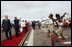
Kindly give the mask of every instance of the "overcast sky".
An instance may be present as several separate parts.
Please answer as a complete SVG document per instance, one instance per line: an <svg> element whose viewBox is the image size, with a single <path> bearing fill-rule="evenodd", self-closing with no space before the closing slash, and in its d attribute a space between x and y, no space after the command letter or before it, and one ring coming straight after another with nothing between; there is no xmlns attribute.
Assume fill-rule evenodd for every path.
<svg viewBox="0 0 72 47"><path fill-rule="evenodd" d="M71 1L1 1L1 19L4 15L5 17L5 13L8 13L8 15L10 19L14 19L15 16L19 18L21 17L27 19L42 19L40 18L49 16L50 12L51 13L55 16L56 12L57 13L61 15L64 15L62 14L66 12L70 14L69 15L65 17L70 17L71 15Z"/></svg>

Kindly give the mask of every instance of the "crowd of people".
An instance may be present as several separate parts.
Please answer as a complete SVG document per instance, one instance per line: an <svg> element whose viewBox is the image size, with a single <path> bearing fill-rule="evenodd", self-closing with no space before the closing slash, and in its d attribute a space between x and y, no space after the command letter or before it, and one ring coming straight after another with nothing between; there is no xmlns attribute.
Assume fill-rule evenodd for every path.
<svg viewBox="0 0 72 47"><path fill-rule="evenodd" d="M10 37L10 41L12 38L11 34L12 35L11 33L12 25L10 21L10 19L8 19L8 15L5 15L5 19L3 20L2 21L2 26L1 30L4 30L5 31L5 35L8 40L9 40ZM20 19L17 19L17 17L14 17L14 27L16 35L16 37L18 37L20 32L21 22L20 24ZM27 20L24 21L23 19L23 24L22 22L23 26L22 24L23 32L28 31L28 24ZM9 36L8 35L9 32Z"/></svg>
<svg viewBox="0 0 72 47"><path fill-rule="evenodd" d="M28 24L27 20L16 19L18 18L16 17L14 17L14 27L16 35L16 37L18 37L20 32L20 28L22 28L22 30L25 34L25 31L28 31L29 22ZM8 19L8 15L5 15L5 18L2 22L2 28L1 29L5 31L6 37L9 41L9 38L12 39L11 35L11 31L12 25L10 21L10 19ZM50 14L49 18L52 19L54 25L54 22L56 22L58 30L57 29L57 33L59 29L60 31L62 27L59 26L59 22L55 21L57 20L61 22L61 20L60 19L62 19L65 15L67 13L63 13L65 14L60 18L58 16L58 14L56 14L57 19L52 18L53 16L54 15ZM41 29L41 22L39 21L32 21L32 24L29 26L33 26L32 27L35 31L35 27L38 26L38 29ZM48 26L49 31L48 29L49 33L51 32L55 32L54 31L53 27L54 29L53 25L52 25ZM62 21L63 23L63 27L67 29L67 26L68 24L64 18L64 21ZM71 19L69 19L69 27L71 27ZM9 32L9 37L8 35ZM52 26L52 27L51 28L51 26Z"/></svg>
<svg viewBox="0 0 72 47"><path fill-rule="evenodd" d="M62 23L61 25L64 29L68 29L66 28L69 27L71 28L71 19L68 20L68 23L64 18L63 22L60 23ZM59 27L59 22L56 22L57 28Z"/></svg>
<svg viewBox="0 0 72 47"><path fill-rule="evenodd" d="M19 19L16 17L14 17L14 24L11 23L10 19L8 19L8 15L5 15L5 19L2 20L2 24L1 31L2 29L5 33L6 38L9 40L10 37L10 41L12 39L12 35L11 31L12 27L14 27L16 36L17 38L19 35L21 30L19 29L22 28L22 30L25 34L25 31L28 31L28 27L31 26L33 26L31 27L35 30L36 23L38 23L38 25L37 25L40 30L41 28L41 23L38 21L32 21L32 25L30 22L28 24L27 20L23 20ZM8 35L9 33L9 37ZM31 25L30 26L30 24L31 24Z"/></svg>
<svg viewBox="0 0 72 47"><path fill-rule="evenodd" d="M35 28L37 25L40 30L41 28L41 22L39 21L32 21L32 27L35 31Z"/></svg>

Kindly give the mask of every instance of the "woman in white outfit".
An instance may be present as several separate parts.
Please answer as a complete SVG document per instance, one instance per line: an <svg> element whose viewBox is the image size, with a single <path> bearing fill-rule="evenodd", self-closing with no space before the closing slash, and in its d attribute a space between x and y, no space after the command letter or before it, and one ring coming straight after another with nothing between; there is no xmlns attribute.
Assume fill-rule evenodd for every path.
<svg viewBox="0 0 72 47"><path fill-rule="evenodd" d="M22 30L24 33L25 31L25 24L24 19L21 24Z"/></svg>

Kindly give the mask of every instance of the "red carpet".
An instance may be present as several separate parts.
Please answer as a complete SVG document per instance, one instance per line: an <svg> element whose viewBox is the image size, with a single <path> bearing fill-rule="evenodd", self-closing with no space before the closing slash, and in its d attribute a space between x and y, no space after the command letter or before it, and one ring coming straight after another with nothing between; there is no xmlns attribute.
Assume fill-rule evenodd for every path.
<svg viewBox="0 0 72 47"><path fill-rule="evenodd" d="M23 33L25 32L20 32L20 34L18 38L16 38L16 34L14 35L12 35L12 40L8 40L6 39L2 41L1 42L1 46L17 46L18 44L21 40L26 34L28 32ZM28 27L28 31L30 28L32 27Z"/></svg>

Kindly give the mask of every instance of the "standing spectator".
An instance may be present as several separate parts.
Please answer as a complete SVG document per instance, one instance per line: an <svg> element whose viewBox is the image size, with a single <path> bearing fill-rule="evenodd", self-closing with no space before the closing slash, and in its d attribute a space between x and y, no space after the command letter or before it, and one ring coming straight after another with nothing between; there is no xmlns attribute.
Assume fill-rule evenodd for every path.
<svg viewBox="0 0 72 47"><path fill-rule="evenodd" d="M28 29L28 23L26 19L25 21L25 31L28 31L27 27Z"/></svg>
<svg viewBox="0 0 72 47"><path fill-rule="evenodd" d="M69 27L71 27L71 19L69 19Z"/></svg>
<svg viewBox="0 0 72 47"><path fill-rule="evenodd" d="M32 21L32 27L35 31L35 21Z"/></svg>
<svg viewBox="0 0 72 47"><path fill-rule="evenodd" d="M15 29L16 37L20 36L19 35L18 32L19 34L19 22L16 16L14 22Z"/></svg>
<svg viewBox="0 0 72 47"><path fill-rule="evenodd" d="M41 23L39 21L38 24L39 29L41 29Z"/></svg>
<svg viewBox="0 0 72 47"><path fill-rule="evenodd" d="M6 37L9 41L9 39L8 32L10 36L10 41L12 39L11 34L11 28L12 28L9 18L8 20L8 15L5 15L5 18L2 22L2 29L5 31Z"/></svg>
<svg viewBox="0 0 72 47"><path fill-rule="evenodd" d="M25 21L23 19L22 24L23 32L25 32Z"/></svg>
<svg viewBox="0 0 72 47"><path fill-rule="evenodd" d="M63 23L64 29L67 29L67 23L65 19L64 19Z"/></svg>

